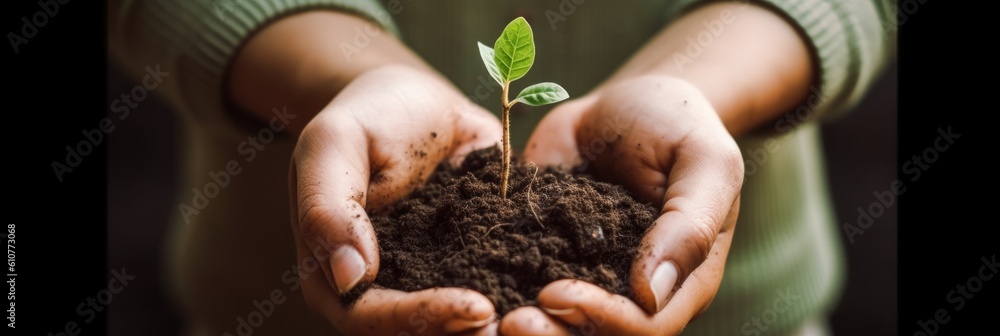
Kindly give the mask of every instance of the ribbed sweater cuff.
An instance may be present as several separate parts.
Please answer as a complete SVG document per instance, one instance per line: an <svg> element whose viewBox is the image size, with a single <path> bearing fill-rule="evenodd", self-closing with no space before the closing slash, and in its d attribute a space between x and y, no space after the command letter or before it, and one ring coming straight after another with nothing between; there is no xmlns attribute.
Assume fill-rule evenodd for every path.
<svg viewBox="0 0 1000 336"><path fill-rule="evenodd" d="M805 103L812 108L811 119L816 119L828 111L840 109L841 105L853 90L847 86L854 85L848 76L856 75L858 70L854 61L858 57L853 54L850 30L854 28L845 25L844 11L840 2L819 0L764 0L789 18L805 36L805 38L811 49L816 61L819 79L810 92L810 96Z"/></svg>
<svg viewBox="0 0 1000 336"><path fill-rule="evenodd" d="M799 105L810 107L809 120L828 119L846 111L860 100L895 50L891 44L895 39L895 19L890 15L887 2L876 0L705 0L701 1L681 0L668 9L668 18L674 18L695 8L713 2L726 2L755 3L770 9L782 16L798 30L809 47L816 64L817 79L809 90L809 96Z"/></svg>

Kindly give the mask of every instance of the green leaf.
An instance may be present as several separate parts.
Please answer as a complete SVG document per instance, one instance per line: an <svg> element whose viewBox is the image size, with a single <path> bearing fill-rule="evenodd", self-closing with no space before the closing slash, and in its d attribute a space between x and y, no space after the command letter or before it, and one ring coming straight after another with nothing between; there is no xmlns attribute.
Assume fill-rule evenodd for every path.
<svg viewBox="0 0 1000 336"><path fill-rule="evenodd" d="M522 17L518 17L507 25L494 45L495 53L494 57L501 79L507 82L516 80L524 76L532 66L535 55L535 49L532 32L530 27L526 20Z"/></svg>
<svg viewBox="0 0 1000 336"><path fill-rule="evenodd" d="M522 90L514 100L531 106L540 106L559 102L569 98L569 96L565 89L556 83L548 82L544 82L542 83L534 84Z"/></svg>
<svg viewBox="0 0 1000 336"><path fill-rule="evenodd" d="M481 57L488 71L491 76L498 84L503 85L503 81L495 61L493 48L491 48L477 41Z"/></svg>

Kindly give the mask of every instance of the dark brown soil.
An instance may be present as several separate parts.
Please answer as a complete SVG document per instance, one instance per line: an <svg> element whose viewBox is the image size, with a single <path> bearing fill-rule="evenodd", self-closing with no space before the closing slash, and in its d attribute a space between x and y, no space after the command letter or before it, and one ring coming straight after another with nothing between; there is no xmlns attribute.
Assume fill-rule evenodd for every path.
<svg viewBox="0 0 1000 336"><path fill-rule="evenodd" d="M623 187L596 181L585 175L563 170L541 169L514 159L507 200L500 199L499 184L501 153L496 147L471 153L460 167L452 167L446 163L439 166L426 185L392 208L371 218L380 247L381 265L374 285L407 291L412 291L436 287L465 287L481 292L493 302L500 316L519 306L536 304L536 296L544 285L560 279L578 279L593 283L612 292L628 296L628 272L641 238L659 212L652 205L637 202Z"/></svg>

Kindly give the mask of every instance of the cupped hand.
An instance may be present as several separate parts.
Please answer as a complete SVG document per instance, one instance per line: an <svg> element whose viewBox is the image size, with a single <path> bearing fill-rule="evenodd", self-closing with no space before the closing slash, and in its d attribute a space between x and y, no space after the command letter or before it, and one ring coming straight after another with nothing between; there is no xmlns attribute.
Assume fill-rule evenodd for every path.
<svg viewBox="0 0 1000 336"><path fill-rule="evenodd" d="M346 335L433 335L453 333L496 334L495 309L486 297L474 291L460 288L438 288L408 293L389 289L373 288L365 292L349 307L341 295L359 291L374 280L379 268L378 247L368 212L376 211L396 202L424 182L443 159L459 160L471 150L494 145L501 135L502 130L497 118L471 103L439 75L428 70L402 66L384 66L367 72L352 81L303 129L292 158L290 173L292 223L300 269L315 268L317 262L325 276L306 277L303 281L303 293L310 307Z"/></svg>
<svg viewBox="0 0 1000 336"><path fill-rule="evenodd" d="M661 207L661 214L643 239L631 268L630 283L635 301L578 280L561 280L545 286L539 294L539 308L525 308L515 316L513 312L502 319L500 328L504 335L569 334L566 326L594 335L678 334L694 318L707 308L719 288L739 208L739 196L743 180L743 162L738 147L709 102L697 88L685 81L671 77L646 75L609 84L586 96L557 106L537 127L526 148L525 158L538 164L572 166L582 164L600 180L623 185L640 198ZM545 324L561 324L555 329L546 329Z"/></svg>

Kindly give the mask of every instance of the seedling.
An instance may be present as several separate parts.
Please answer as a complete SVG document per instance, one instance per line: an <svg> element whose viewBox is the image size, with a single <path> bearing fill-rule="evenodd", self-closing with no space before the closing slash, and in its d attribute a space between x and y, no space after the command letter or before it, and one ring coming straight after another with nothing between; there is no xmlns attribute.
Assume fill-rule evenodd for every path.
<svg viewBox="0 0 1000 336"><path fill-rule="evenodd" d="M540 106L559 102L569 97L565 89L556 83L546 82L531 85L523 89L512 102L508 100L508 93L511 82L519 79L527 73L533 64L535 56L535 49L531 27L523 17L518 17L509 23L504 29L492 48L478 42L480 54L489 73L494 80L502 86L502 123L503 127L502 154L501 197L506 198L511 156L509 114L513 105L519 102L532 106Z"/></svg>

